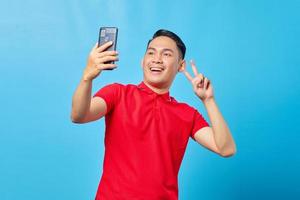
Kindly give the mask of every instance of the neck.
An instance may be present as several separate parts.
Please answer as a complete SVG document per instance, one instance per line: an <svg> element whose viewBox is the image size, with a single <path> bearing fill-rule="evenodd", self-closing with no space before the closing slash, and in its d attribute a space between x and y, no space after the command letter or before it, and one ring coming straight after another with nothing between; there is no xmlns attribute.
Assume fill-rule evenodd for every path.
<svg viewBox="0 0 300 200"><path fill-rule="evenodd" d="M169 88L171 87L159 88L151 85L145 81L143 81L145 85L146 85L152 90L156 93L159 94L163 94L169 92Z"/></svg>

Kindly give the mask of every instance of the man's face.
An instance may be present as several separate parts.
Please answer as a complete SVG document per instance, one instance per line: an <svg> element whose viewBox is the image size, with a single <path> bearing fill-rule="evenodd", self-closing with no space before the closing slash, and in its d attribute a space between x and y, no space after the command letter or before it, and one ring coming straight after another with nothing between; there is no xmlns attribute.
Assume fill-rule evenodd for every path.
<svg viewBox="0 0 300 200"><path fill-rule="evenodd" d="M180 56L175 41L168 37L164 36L159 36L151 41L149 45L142 61L142 65L144 74L144 81L149 84L157 88L168 88L171 86L172 82L175 77L177 72L183 70L185 62Z"/></svg>

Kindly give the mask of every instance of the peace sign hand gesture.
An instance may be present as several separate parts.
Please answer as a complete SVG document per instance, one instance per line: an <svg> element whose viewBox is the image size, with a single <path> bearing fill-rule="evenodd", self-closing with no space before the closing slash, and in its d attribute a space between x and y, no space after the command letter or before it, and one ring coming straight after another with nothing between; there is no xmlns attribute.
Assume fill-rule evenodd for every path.
<svg viewBox="0 0 300 200"><path fill-rule="evenodd" d="M189 61L191 62L192 69L195 76L196 77L193 77L188 73L186 69L185 69L182 71L187 78L191 83L193 87L193 89L195 93L203 102L209 99L213 98L214 94L213 93L213 88L211 83L209 79L205 77L202 73L198 73L198 71L194 62L193 61Z"/></svg>

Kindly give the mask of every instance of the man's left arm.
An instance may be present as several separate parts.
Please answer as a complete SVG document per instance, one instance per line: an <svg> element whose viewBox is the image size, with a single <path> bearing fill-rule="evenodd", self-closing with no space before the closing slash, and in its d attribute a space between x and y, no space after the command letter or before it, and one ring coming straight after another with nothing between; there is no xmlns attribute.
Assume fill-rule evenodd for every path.
<svg viewBox="0 0 300 200"><path fill-rule="evenodd" d="M182 71L192 84L195 93L202 101L206 109L211 123L211 127L204 127L197 131L194 135L195 140L200 144L212 151L224 157L229 157L236 153L236 146L234 140L226 123L216 103L214 98L214 94L212 85L208 79L202 74L198 72L194 62L191 62L192 69L194 73L195 77L193 77L185 70L187 69L182 70Z"/></svg>
<svg viewBox="0 0 300 200"><path fill-rule="evenodd" d="M195 140L200 144L224 157L228 157L231 156L236 153L236 146L234 140L225 120L222 115L216 103L214 98L209 99L203 102L208 114L211 123L211 127L209 127L203 128L197 131L194 136Z"/></svg>

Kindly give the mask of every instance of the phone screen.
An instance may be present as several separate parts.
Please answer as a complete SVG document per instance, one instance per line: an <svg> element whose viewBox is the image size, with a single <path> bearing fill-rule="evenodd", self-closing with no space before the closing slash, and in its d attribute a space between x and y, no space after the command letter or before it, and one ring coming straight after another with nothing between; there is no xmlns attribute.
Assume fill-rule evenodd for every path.
<svg viewBox="0 0 300 200"><path fill-rule="evenodd" d="M101 27L100 29L98 43L98 47L109 41L112 41L113 43L110 47L105 50L108 51L115 51L116 49L117 40L118 28L114 27ZM112 61L110 62L105 62L105 64L114 64L114 62ZM108 69L106 70L110 70L112 69Z"/></svg>
<svg viewBox="0 0 300 200"><path fill-rule="evenodd" d="M112 50L116 50L117 39L118 29L119 28L113 27L102 27L100 28L99 37L98 46L100 46L109 41L111 41L113 42L112 46L105 50L107 50L111 51Z"/></svg>

